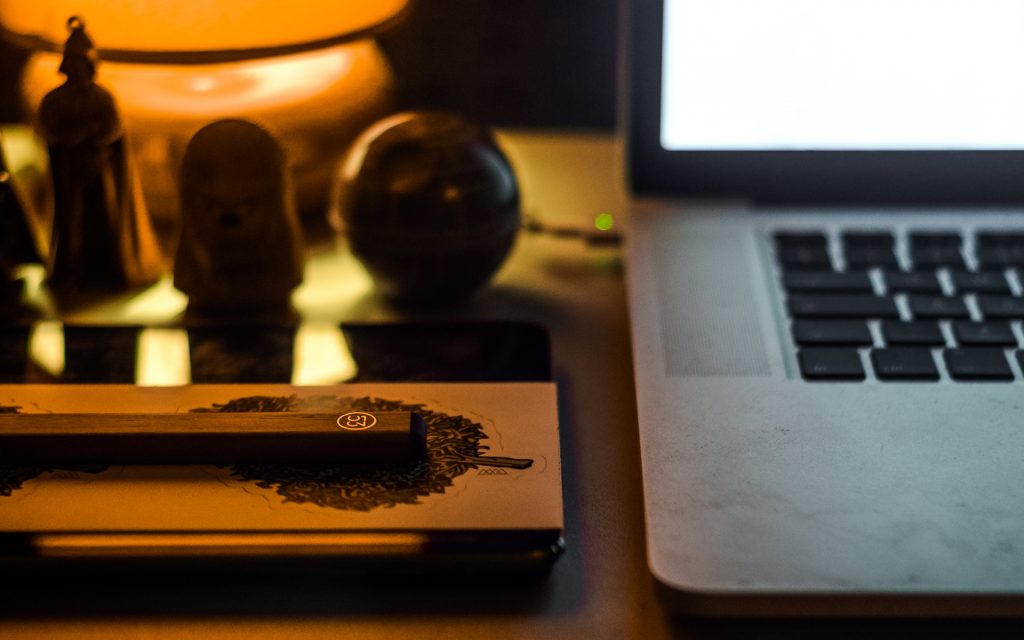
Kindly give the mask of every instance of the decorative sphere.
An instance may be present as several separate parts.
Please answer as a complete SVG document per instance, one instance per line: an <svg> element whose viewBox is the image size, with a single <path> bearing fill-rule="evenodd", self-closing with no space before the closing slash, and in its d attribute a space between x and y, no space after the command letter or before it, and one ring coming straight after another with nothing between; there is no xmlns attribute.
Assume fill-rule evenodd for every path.
<svg viewBox="0 0 1024 640"><path fill-rule="evenodd" d="M509 162L487 129L447 113L411 112L389 117L368 128L356 141L340 167L335 184L332 222L348 235L353 254L366 266L381 294L395 302L421 305L440 304L465 298L486 284L508 255L520 226L520 201L516 178Z"/></svg>

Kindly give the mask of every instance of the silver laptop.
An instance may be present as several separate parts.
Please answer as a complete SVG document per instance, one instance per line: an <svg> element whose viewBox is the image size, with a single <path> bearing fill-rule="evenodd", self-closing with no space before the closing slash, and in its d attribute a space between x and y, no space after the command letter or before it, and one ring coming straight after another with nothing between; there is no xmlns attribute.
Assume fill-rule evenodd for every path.
<svg viewBox="0 0 1024 640"><path fill-rule="evenodd" d="M633 0L629 18L629 164L635 203L627 255L650 568L668 603L684 611L718 615L1024 615L1024 83L1024 0Z"/></svg>

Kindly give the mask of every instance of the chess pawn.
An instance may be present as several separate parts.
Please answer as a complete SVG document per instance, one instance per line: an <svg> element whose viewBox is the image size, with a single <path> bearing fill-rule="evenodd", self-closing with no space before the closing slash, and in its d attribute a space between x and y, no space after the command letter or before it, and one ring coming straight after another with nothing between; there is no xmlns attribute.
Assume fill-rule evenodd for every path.
<svg viewBox="0 0 1024 640"><path fill-rule="evenodd" d="M39 126L49 148L54 200L54 213L49 284L59 297L132 289L153 283L160 277L163 267L162 255L132 170L125 136L113 96L95 81L98 57L81 19L73 16L67 23L70 31L59 70L66 78L65 82L44 97L39 110Z"/></svg>
<svg viewBox="0 0 1024 640"><path fill-rule="evenodd" d="M303 281L304 246L299 222L295 210L282 147L266 130L248 121L228 119L211 123L196 133L186 148L180 175L181 231L174 268L174 285L189 296L188 316L214 316L247 319L281 319L291 317L290 293Z"/></svg>

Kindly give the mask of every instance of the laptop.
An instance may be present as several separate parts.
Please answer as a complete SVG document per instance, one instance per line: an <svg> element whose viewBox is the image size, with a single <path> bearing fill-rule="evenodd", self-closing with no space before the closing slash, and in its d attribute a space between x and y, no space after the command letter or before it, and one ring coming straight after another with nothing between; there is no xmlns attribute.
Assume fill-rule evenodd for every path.
<svg viewBox="0 0 1024 640"><path fill-rule="evenodd" d="M1024 614L1024 92L1019 80L1024 62L1024 1L950 0L633 0L628 13L629 180L635 200L627 246L627 267L650 569L667 604L681 611L712 615L805 616L992 616Z"/></svg>

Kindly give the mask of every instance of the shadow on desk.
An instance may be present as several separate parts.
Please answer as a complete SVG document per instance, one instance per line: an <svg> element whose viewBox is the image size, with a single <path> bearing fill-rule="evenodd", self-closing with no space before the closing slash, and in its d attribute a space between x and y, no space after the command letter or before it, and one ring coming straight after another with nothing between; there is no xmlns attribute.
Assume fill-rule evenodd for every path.
<svg viewBox="0 0 1024 640"><path fill-rule="evenodd" d="M739 620L701 619L679 617L671 619L672 638L698 640L741 640L848 639L859 638L878 640L898 639L903 640L987 639L1018 638L1024 637L1024 622L1001 620L879 620L833 619L811 620L763 620L759 619Z"/></svg>
<svg viewBox="0 0 1024 640"><path fill-rule="evenodd" d="M550 596L549 582L534 580L507 581L476 576L469 580L398 578L385 580L346 576L309 578L292 572L282 573L249 572L244 576L220 577L189 577L182 575L134 581L108 577L91 580L78 576L63 582L34 581L29 585L5 584L0 590L0 620L17 620L191 618L318 618L432 617L466 614L475 616L525 614L543 609Z"/></svg>
<svg viewBox="0 0 1024 640"><path fill-rule="evenodd" d="M528 615L541 613L550 597L551 582L502 584L479 579L473 583L405 580L389 584L342 584L333 579L302 579L282 575L260 579L189 579L182 577L158 583L118 583L109 581L45 584L22 588L9 584L0 589L0 620L47 620L215 618L286 619L346 619L350 620L418 618L424 620L463 615L486 621L487 616ZM666 615L671 638L697 640L777 640L870 638L874 640L906 640L978 638L1021 639L1024 625L1021 621L961 620L768 620L756 619L734 620L673 617Z"/></svg>

